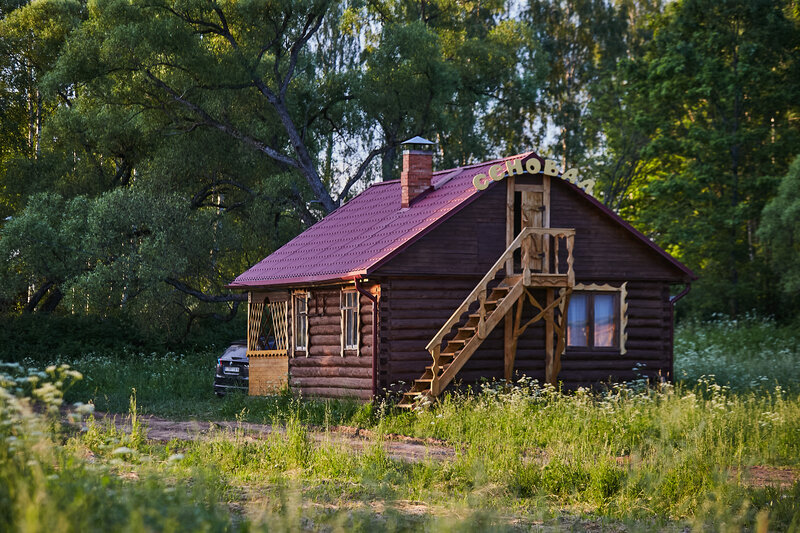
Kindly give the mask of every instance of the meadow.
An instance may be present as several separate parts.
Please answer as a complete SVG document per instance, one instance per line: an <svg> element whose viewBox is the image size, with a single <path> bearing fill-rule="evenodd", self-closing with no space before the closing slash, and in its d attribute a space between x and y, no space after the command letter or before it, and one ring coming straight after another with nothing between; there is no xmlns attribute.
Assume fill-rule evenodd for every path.
<svg viewBox="0 0 800 533"><path fill-rule="evenodd" d="M638 382L614 386L603 392L578 391L566 394L523 378L510 386L490 382L469 393L451 394L435 405L415 413L396 413L388 403L373 405L304 399L286 394L272 398L213 397L210 378L219 347L185 353L91 353L43 361L24 353L17 363L3 367L0 440L0 530L209 531L509 530L746 531L800 531L800 355L794 329L750 316L738 322L722 318L709 323L686 323L677 329L675 349L677 383L653 386ZM202 441L149 442L143 413L178 419L241 421L240 429L219 429ZM392 434L414 437L452 448L452 457L400 461L386 452ZM361 452L355 453L335 437L335 425L355 426L371 430ZM91 409L125 414L133 428L128 434L90 414ZM58 403L79 404L72 410L84 419L84 429L60 422ZM253 440L242 428L247 421L272 424L281 430Z"/></svg>

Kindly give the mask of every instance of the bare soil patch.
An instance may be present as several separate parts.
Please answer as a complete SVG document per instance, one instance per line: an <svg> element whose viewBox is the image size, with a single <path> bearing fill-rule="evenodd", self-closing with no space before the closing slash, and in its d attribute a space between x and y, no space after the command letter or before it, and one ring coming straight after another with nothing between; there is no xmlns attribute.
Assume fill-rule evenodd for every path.
<svg viewBox="0 0 800 533"><path fill-rule="evenodd" d="M236 433L239 437L256 440L263 439L274 433L284 433L284 428L266 424L225 421L177 421L146 415L139 418L147 428L147 436L149 440L164 442L175 440L201 440L210 438L222 432ZM455 448L435 439L417 439L401 435L388 434L381 436L385 451L390 458L410 462L420 462L426 460L445 460L455 457ZM375 432L363 429L344 426L333 426L328 431L311 429L308 434L315 442L339 444L359 453L379 436ZM94 418L114 424L121 431L130 432L131 426L129 417L123 415L97 412Z"/></svg>
<svg viewBox="0 0 800 533"><path fill-rule="evenodd" d="M731 469L731 476L736 479L742 472L741 483L754 488L777 487L783 489L791 488L796 482L800 481L800 470L787 468L758 465L740 469L735 467Z"/></svg>

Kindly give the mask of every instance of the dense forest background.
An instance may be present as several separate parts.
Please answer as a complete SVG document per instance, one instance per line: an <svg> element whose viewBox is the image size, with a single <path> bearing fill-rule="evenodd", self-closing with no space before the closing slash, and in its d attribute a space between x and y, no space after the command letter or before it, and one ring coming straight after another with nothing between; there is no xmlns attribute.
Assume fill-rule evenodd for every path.
<svg viewBox="0 0 800 533"><path fill-rule="evenodd" d="M681 306L683 313L705 319L716 313L739 316L752 311L790 321L800 307L800 2L785 0L557 0L485 1L161 0L0 0L0 315L115 321L149 338L175 341L202 325L236 318L241 299L224 284L371 183L399 177L399 142L418 134L438 142L435 164L439 169L533 149L597 179L596 196L701 276Z"/></svg>

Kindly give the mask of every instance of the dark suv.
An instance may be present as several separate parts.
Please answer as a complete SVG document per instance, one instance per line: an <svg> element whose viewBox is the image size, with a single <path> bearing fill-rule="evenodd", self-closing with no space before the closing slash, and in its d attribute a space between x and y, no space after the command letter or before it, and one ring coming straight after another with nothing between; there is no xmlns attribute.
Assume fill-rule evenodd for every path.
<svg viewBox="0 0 800 533"><path fill-rule="evenodd" d="M247 394L249 383L249 365L246 353L247 350L246 341L242 340L233 342L224 352L217 362L214 382L214 391L217 396L224 396L227 392L241 391Z"/></svg>

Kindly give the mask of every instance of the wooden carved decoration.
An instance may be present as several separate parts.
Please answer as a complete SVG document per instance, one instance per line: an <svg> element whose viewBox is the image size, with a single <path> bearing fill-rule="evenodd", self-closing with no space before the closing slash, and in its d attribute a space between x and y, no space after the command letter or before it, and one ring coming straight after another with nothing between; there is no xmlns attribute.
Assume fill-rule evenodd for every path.
<svg viewBox="0 0 800 533"><path fill-rule="evenodd" d="M284 356L288 354L288 302L282 294L274 295L271 300L268 294L255 294L251 292L248 296L247 356Z"/></svg>
<svg viewBox="0 0 800 533"><path fill-rule="evenodd" d="M578 180L579 171L575 168L565 169L559 174L557 161L544 159L544 166L537 157L530 157L525 161L524 170L522 162L524 158L513 160L508 160L504 163L491 166L487 175L482 173L477 174L473 179L473 186L479 190L485 190L491 182L501 180L525 172L532 175L541 173L545 176L560 177L566 181L571 182L591 195L596 181L592 178Z"/></svg>

